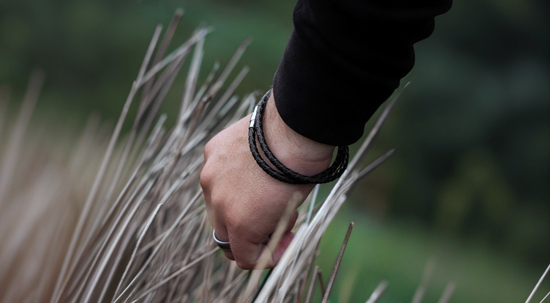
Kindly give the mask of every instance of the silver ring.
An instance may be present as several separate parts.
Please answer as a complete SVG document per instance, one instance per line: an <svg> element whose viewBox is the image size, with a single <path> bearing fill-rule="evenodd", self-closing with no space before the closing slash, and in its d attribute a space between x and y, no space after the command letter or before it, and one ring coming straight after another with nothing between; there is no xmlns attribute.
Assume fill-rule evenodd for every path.
<svg viewBox="0 0 550 303"><path fill-rule="evenodd" d="M212 235L214 240L218 246L222 251L231 252L230 242L220 241L216 236L215 231L214 229Z"/></svg>

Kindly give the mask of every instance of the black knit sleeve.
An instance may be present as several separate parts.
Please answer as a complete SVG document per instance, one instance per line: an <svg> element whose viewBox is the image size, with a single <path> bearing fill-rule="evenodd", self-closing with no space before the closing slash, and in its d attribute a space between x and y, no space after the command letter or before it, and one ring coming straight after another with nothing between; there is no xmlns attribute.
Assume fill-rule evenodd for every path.
<svg viewBox="0 0 550 303"><path fill-rule="evenodd" d="M373 0L368 1L350 0L299 0L294 11L294 29L291 35L281 62L274 78L273 89L278 111L287 125L302 135L319 142L334 145L347 145L356 141L362 136L364 125L381 104L388 98L399 85L400 79L410 72L414 64L414 53L413 44L428 37L434 31L434 17L445 12L451 7L451 0L425 0L421 1Z"/></svg>

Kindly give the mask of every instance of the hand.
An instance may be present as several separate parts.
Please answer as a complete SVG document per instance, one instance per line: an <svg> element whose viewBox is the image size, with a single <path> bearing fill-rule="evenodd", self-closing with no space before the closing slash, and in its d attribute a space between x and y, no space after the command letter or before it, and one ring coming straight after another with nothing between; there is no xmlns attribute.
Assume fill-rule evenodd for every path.
<svg viewBox="0 0 550 303"><path fill-rule="evenodd" d="M204 154L205 164L200 177L209 218L219 240L230 242L232 252L224 252L225 256L232 260L242 269L253 269L257 260L265 247L265 242L274 231L289 201L299 195L301 204L315 185L294 185L285 183L272 178L261 169L253 158L248 145L249 115L218 134L207 143ZM305 175L313 175L324 171L330 164L335 147L319 143L302 136L291 129L284 123L277 111L272 94L266 106L264 114L264 131L267 142L275 156L290 169ZM289 223L281 240L272 257L269 267L275 266L290 243L294 236L291 232L297 217L296 213Z"/></svg>

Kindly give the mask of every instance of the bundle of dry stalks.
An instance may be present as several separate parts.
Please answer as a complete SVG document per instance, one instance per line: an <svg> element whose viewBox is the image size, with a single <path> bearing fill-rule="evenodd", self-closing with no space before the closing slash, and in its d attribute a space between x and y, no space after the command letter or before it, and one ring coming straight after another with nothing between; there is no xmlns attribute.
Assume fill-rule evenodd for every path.
<svg viewBox="0 0 550 303"><path fill-rule="evenodd" d="M0 296L2 302L130 302L139 301L154 302L189 301L212 302L247 302L256 294L258 302L277 301L292 297L305 301L310 300L317 273L312 270L319 240L353 184L388 157L390 152L363 170L354 170L361 157L356 157L324 203L317 203L314 196L301 209L296 239L258 294L261 271L254 271L251 276L220 255L212 241L210 228L206 218L198 179L203 160L202 152L205 142L222 128L234 122L249 112L256 100L255 93L240 99L233 93L249 69L245 67L227 87L225 91L221 90L248 43L244 41L226 67L219 73L217 63L202 85L197 84L207 28L198 28L189 39L170 54L165 54L181 14L177 13L160 44L161 26L156 29L143 62L112 135L108 140L97 118L92 118L68 157L55 158L40 155L39 142L24 138L39 92L43 77L38 73L33 76L19 115L4 143L2 164L0 172L1 230ZM167 131L164 114L153 124L160 106L186 59L190 62L176 125ZM140 95L137 115L126 140L118 140L132 101ZM359 154L363 155L386 116L386 111ZM336 270L324 291L328 297ZM280 231L273 235L270 247L276 245ZM271 256L265 255L263 263Z"/></svg>
<svg viewBox="0 0 550 303"><path fill-rule="evenodd" d="M224 69L219 72L219 64L215 64L203 84L197 84L207 28L198 28L187 41L167 55L167 49L182 14L178 11L160 43L161 27L157 27L119 119L110 136L97 117L91 118L80 137L63 156L54 156L40 149L40 139L28 140L25 135L42 84L42 75L36 74L32 77L21 110L9 133L2 137L0 171L0 302L252 302L310 302L317 290L327 302L352 226L352 222L332 272L324 283L315 262L321 237L355 183L369 173L391 155L391 150L364 168L359 166L386 118L393 102L386 107L344 174L324 201L317 201L318 187L301 207L296 225L296 237L276 268L262 279L263 270L243 272L219 253L211 238L211 229L207 221L199 181L203 148L209 138L250 111L256 100L254 92L240 99L233 93L249 69L243 68L229 85L224 85L249 42L244 41ZM157 120L159 107L187 58L190 62L176 124L168 130L164 124L166 116L162 115ZM138 111L129 133L124 140L119 139L131 103L139 97ZM284 228L277 228L259 265L266 263ZM383 281L367 302L376 302L388 284ZM291 202L279 226L285 227L295 203ZM440 302L447 302L455 284L450 284ZM7 98L0 95L0 114L5 113ZM5 117L0 115L0 136L4 131ZM421 293L414 298L418 303L423 298Z"/></svg>

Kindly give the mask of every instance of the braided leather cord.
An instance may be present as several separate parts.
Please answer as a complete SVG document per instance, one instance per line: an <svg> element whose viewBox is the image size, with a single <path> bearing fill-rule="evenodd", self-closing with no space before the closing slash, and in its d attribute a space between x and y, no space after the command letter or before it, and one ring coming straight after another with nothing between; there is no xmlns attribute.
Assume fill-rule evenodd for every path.
<svg viewBox="0 0 550 303"><path fill-rule="evenodd" d="M259 166L268 174L272 177L281 181L292 184L314 184L327 183L335 180L343 174L347 166L349 158L349 148L346 146L339 146L337 155L333 164L326 170L313 176L306 176L293 171L280 162L273 154L269 148L265 139L263 128L263 123L262 119L264 110L271 91L268 91L259 102L252 116L249 131L249 143L252 154ZM261 156L256 145L256 136L265 155L272 165L278 169L276 170L269 166Z"/></svg>

